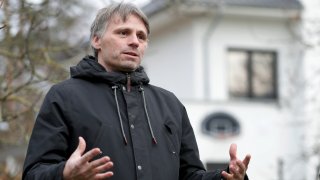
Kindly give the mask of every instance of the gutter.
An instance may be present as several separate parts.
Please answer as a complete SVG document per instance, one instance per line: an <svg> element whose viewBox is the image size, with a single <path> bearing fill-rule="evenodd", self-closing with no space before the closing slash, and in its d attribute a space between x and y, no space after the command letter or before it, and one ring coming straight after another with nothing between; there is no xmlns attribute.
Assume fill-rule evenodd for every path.
<svg viewBox="0 0 320 180"><path fill-rule="evenodd" d="M204 55L203 62L204 62L203 65L204 72L203 70L204 88L204 100L210 100L210 94L211 96L210 87L210 83L211 85L210 78L210 56L209 52L210 42L210 38L217 28L223 18L223 8L224 4L223 1L220 1L220 2L216 4L216 7L214 12L213 17L211 20L208 28L204 34L203 39L203 57Z"/></svg>

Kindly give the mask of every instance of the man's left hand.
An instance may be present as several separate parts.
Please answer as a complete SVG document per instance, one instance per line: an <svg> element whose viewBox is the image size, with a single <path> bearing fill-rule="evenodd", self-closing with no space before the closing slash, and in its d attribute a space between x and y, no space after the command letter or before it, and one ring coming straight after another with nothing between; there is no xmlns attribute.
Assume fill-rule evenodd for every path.
<svg viewBox="0 0 320 180"><path fill-rule="evenodd" d="M237 158L237 145L235 144L231 144L229 151L230 157L229 170L230 172L228 173L224 171L222 172L222 176L227 180L244 180L246 174L247 168L248 170L248 165L250 161L251 157L250 155L246 155L246 157L241 162L241 160Z"/></svg>

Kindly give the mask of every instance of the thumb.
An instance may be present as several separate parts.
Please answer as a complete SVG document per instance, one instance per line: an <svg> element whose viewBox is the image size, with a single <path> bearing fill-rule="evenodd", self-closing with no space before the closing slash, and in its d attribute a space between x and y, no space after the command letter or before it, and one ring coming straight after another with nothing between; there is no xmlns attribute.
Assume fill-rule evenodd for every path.
<svg viewBox="0 0 320 180"><path fill-rule="evenodd" d="M229 153L231 161L232 160L236 160L237 159L236 155L237 151L237 145L233 143L230 145Z"/></svg>
<svg viewBox="0 0 320 180"><path fill-rule="evenodd" d="M77 154L75 155L81 156L84 152L86 148L86 143L84 139L80 136L79 139L79 143L77 148L74 152L73 154Z"/></svg>

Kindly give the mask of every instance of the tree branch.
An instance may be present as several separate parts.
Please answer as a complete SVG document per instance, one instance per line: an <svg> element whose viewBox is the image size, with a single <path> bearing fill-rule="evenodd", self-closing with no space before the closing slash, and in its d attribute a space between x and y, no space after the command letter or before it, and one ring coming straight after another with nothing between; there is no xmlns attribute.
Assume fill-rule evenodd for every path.
<svg viewBox="0 0 320 180"><path fill-rule="evenodd" d="M29 80L19 86L18 86L14 88L8 92L2 97L0 97L0 101L5 101L12 95L17 93L25 88L34 84L36 84L44 81L42 79L40 80L34 81L36 80L32 81L33 80L29 78Z"/></svg>
<svg viewBox="0 0 320 180"><path fill-rule="evenodd" d="M40 99L42 97L42 93L39 93L37 97L31 103L28 101L31 101L22 97L16 96L12 96L7 100L12 100L20 103L26 107L27 107L26 109L19 112L16 112L13 114L8 115L5 117L6 121L12 121L19 118L20 117L24 114L25 114L31 111L32 110L36 111L40 110L36 108L36 104Z"/></svg>
<svg viewBox="0 0 320 180"><path fill-rule="evenodd" d="M1 0L0 3L0 8L2 8L3 3L4 5L4 0ZM6 27L6 24L2 24L4 25L0 26L0 30Z"/></svg>

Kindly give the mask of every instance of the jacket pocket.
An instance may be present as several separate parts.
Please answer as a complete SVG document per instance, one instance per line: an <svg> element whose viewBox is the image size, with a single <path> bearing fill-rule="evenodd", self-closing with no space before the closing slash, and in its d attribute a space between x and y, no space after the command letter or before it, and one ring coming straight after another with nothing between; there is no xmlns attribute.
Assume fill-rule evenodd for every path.
<svg viewBox="0 0 320 180"><path fill-rule="evenodd" d="M171 122L165 122L164 125L164 133L166 137L167 143L169 147L169 151L176 156L178 156L179 155L180 147L177 134L176 129L173 123Z"/></svg>

